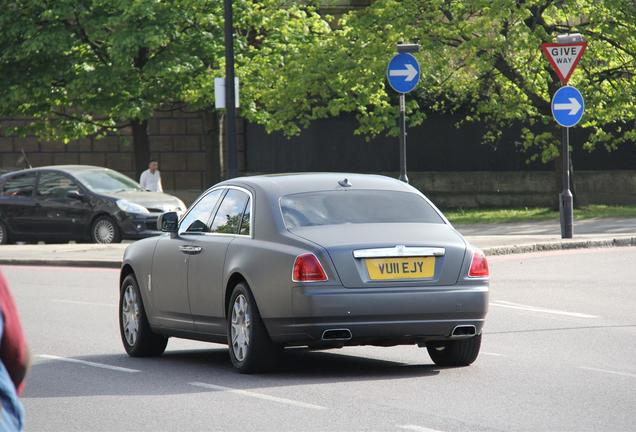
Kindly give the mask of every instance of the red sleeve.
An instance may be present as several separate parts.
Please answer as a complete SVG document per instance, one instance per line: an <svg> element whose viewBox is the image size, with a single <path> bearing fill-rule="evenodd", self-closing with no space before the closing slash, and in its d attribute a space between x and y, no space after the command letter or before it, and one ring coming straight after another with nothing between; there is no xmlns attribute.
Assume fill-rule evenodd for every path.
<svg viewBox="0 0 636 432"><path fill-rule="evenodd" d="M2 339L0 342L0 357L11 378L14 383L19 395L22 391L24 386L24 380L29 364L29 352L20 322L17 309L15 303L6 283L4 276L0 273L0 305L3 316L3 324Z"/></svg>

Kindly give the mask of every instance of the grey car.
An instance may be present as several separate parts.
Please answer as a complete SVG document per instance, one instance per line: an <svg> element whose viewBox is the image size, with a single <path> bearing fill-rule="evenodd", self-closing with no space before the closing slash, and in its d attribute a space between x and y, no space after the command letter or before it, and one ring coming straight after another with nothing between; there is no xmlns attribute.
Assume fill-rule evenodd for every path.
<svg viewBox="0 0 636 432"><path fill-rule="evenodd" d="M305 346L316 349L358 345L387 346L413 344L425 347L436 365L467 366L477 358L488 304L489 268L484 254L466 242L441 213L422 193L401 181L377 175L320 173L243 177L219 183L202 194L180 221L175 213L164 213L157 222L164 235L135 242L127 248L121 269L119 315L121 338L130 356L154 356L163 354L169 336L228 344L231 362L241 372L263 371L274 366L284 347Z"/></svg>

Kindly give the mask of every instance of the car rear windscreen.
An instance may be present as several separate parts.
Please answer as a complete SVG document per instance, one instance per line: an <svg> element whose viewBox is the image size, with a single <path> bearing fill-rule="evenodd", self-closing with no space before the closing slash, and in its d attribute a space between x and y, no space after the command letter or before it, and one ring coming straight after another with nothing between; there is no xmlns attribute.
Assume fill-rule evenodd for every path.
<svg viewBox="0 0 636 432"><path fill-rule="evenodd" d="M281 208L285 223L288 229L311 226L347 224L382 223L444 223L443 219L425 199L415 193L379 190L348 190L344 191L327 191L296 194L284 196L280 201Z"/></svg>

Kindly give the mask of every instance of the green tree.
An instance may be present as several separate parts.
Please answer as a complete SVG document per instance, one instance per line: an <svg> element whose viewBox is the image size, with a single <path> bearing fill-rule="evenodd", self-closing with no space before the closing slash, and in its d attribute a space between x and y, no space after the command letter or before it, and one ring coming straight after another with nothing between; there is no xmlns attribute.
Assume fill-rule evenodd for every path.
<svg viewBox="0 0 636 432"><path fill-rule="evenodd" d="M504 128L521 124L518 141L529 153L532 159L541 158L545 163L559 155L559 133L550 114L550 98L560 83L538 47L545 42L552 42L557 34L579 32L589 41L589 47L570 82L581 90L586 100L586 113L580 125L591 133L584 145L589 149L602 144L610 150L627 141L636 142L636 134L633 125L636 120L636 3L630 0L429 0L376 0L370 7L350 12L341 19L337 28L328 38L312 46L312 52L297 59L299 73L291 80L304 89L304 94L295 92L294 106L303 112L286 115L286 120L301 126L315 119L347 112L355 113L359 121L358 133L370 136L383 133L397 134L397 106L394 94L385 82L386 65L399 41L420 42L422 50L417 56L422 66L422 83L408 100L409 123L416 126L432 111L465 113L464 121L480 121L488 128L484 140L497 144Z"/></svg>
<svg viewBox="0 0 636 432"><path fill-rule="evenodd" d="M27 125L14 132L24 134L33 133L43 138L67 141L91 135L97 137L131 127L137 172L141 171L149 157L148 120L156 111L186 105L192 109L209 109L213 102L213 77L223 75L223 2L219 0L175 0L171 1L141 0L1 0L0 5L0 77L0 116L19 116L29 119ZM271 97L269 79L285 80L284 59L288 53L301 51L305 45L322 36L329 28L311 5L297 5L278 0L242 0L234 2L237 62L237 75L242 78L242 113L251 120L267 124L276 120L267 111L267 99Z"/></svg>

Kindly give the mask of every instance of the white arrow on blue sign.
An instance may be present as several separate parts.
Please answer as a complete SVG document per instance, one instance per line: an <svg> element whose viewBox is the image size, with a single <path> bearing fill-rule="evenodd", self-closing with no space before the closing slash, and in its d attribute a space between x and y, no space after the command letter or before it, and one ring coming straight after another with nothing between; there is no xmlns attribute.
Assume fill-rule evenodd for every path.
<svg viewBox="0 0 636 432"><path fill-rule="evenodd" d="M415 57L408 53L399 53L393 57L389 63L387 70L387 78L390 85L397 93L408 93L417 87L420 77L420 67Z"/></svg>
<svg viewBox="0 0 636 432"><path fill-rule="evenodd" d="M582 95L575 87L569 86L565 86L556 91L552 99L551 108L553 117L558 124L564 127L571 127L577 124L582 118L584 111L584 101Z"/></svg>

